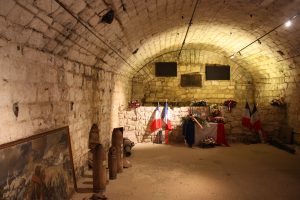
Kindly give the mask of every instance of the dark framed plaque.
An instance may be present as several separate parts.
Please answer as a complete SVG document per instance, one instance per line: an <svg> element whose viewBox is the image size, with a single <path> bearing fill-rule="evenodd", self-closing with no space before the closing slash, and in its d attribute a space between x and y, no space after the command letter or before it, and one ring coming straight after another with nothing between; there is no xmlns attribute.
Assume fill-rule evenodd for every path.
<svg viewBox="0 0 300 200"><path fill-rule="evenodd" d="M202 78L201 74L182 74L181 77L181 81L180 83L181 87L202 87Z"/></svg>

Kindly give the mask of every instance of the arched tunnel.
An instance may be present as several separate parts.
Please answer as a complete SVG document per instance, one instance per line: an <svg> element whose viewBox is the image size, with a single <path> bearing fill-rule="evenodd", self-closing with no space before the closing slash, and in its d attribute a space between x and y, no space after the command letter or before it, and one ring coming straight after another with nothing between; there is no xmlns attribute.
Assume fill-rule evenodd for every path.
<svg viewBox="0 0 300 200"><path fill-rule="evenodd" d="M108 150L114 128L123 127L124 134L134 139L136 143L154 142L149 126L158 101L162 109L164 103L168 102L173 131L170 141L183 143L181 118L189 113L193 103L202 101L219 106L225 121L226 136L229 143L240 143L245 141L251 132L241 122L246 102L250 105L250 110L255 105L260 115L261 129L270 139L285 127L292 131L292 141L294 145L300 144L300 0L294 0L59 0L0 0L0 139L1 165L13 157L5 149L40 137L42 133L65 127L68 131L75 173L78 178L87 167L90 131L93 124L99 126L98 141ZM160 76L156 74L156 63L176 63L176 76ZM229 79L208 79L207 70L208 66L215 68L227 66ZM200 83L196 86L183 86L182 79L183 75L196 75ZM224 106L224 101L234 100L237 104L230 112ZM0 178L0 193L5 180L3 174ZM134 101L139 103L137 107L130 107Z"/></svg>

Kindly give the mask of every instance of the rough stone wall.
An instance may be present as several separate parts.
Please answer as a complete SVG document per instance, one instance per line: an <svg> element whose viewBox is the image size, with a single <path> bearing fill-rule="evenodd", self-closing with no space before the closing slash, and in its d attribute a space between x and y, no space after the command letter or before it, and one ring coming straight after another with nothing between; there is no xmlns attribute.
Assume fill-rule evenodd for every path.
<svg viewBox="0 0 300 200"><path fill-rule="evenodd" d="M276 118L280 121L279 128L283 124L290 125L288 126L292 127L295 133L294 138L296 143L300 144L300 94L297 89L300 84L300 70L298 69L300 64L300 60L296 58L295 61L296 64L290 65L290 69L287 71L281 72L285 75L282 77L261 79L258 83L255 84L255 98L261 107L265 109L276 109L274 106L271 106L270 103L273 99L283 97L286 103L286 107L278 108L277 109L280 109L284 117L278 115L272 116L267 116L271 118Z"/></svg>
<svg viewBox="0 0 300 200"><path fill-rule="evenodd" d="M151 122L153 119L153 115L156 107L150 106L148 107L142 106L135 109L131 109L123 110L119 113L120 118L120 122L125 129L124 135L139 142L152 142L156 134L151 132L150 127ZM241 121L245 103L238 103L236 107L229 112L226 106L219 105L219 107L221 114L225 119L225 129L228 142L244 142L248 136L252 134L250 130L242 126ZM267 109L258 109L261 116L261 119L264 131L269 134L273 134L274 130L279 128L280 122L284 119L285 115L283 109L271 107ZM182 129L181 118L187 116L191 107L169 107L170 117L173 129L170 138L172 142L183 142ZM193 110L197 109L201 112L205 112L205 109L210 109L203 107L194 107ZM164 106L160 106L160 110L162 110Z"/></svg>
<svg viewBox="0 0 300 200"><path fill-rule="evenodd" d="M113 112L119 113L117 109L119 105L127 103L127 99L130 94L130 85L126 83L127 79L111 72L65 59L27 47L0 39L0 130L0 144L2 144L13 141L43 132L65 126L69 126L74 162L77 173L85 166L87 160L89 131L93 123L98 123L100 131L100 142L108 146L110 140L111 132L114 126L118 126L118 117ZM19 108L19 114L17 118L13 112L13 104L18 104ZM120 98L112 98L117 95Z"/></svg>
<svg viewBox="0 0 300 200"><path fill-rule="evenodd" d="M201 50L184 50L181 55L181 59L177 67L177 77L155 77L154 62L165 61L175 61L179 52L164 55L158 58L146 66L147 70L151 71L152 73L151 79L144 80L143 77L136 76L133 80L133 89L132 98L140 100L143 98L147 102L165 101L166 98L171 102L186 102L197 101L204 99L212 103L222 103L226 100L233 99L239 102L243 101L247 98L249 101L253 101L253 85L251 76L245 69L230 61L230 60L219 54ZM231 65L231 80L227 81L226 80L218 81L205 81L205 64L216 64ZM181 74L187 74L190 73L200 73L202 76L202 87L180 87L180 78Z"/></svg>
<svg viewBox="0 0 300 200"><path fill-rule="evenodd" d="M156 107L151 106L147 107L142 106L135 109L131 109L123 110L119 112L119 116L121 125L125 127L124 135L136 139L136 142L149 142L153 141L154 137L154 133L151 133L150 128L151 120L152 122L154 112ZM181 117L186 116L189 111L189 107L175 107L173 108L169 107L170 118L172 122L172 126L175 131L179 130L181 125ZM174 139L178 141L182 140L182 138L177 132ZM160 107L161 112L163 107Z"/></svg>
<svg viewBox="0 0 300 200"><path fill-rule="evenodd" d="M270 105L271 99L285 93L285 84L283 78L283 85L279 80L267 79L260 84L253 84L251 76L248 71L237 64L219 54L201 50L183 50L181 57L181 62L178 63L177 77L166 78L154 77L154 62L159 61L171 61L175 59L179 52L162 55L158 57L144 68L152 72L152 76L144 81L142 77L136 76L133 80L133 87L132 98L149 102L155 102L157 101L164 102L166 98L170 102L186 102L197 101L204 99L211 103L215 103L222 104L225 100L232 99L238 102L238 106L229 113L224 110L223 114L226 118L227 122L225 126L227 131L228 137L235 141L242 141L245 135L251 132L241 126L241 119L246 99L252 107L254 102L258 103L258 109L264 130L271 135L278 130L288 116L285 109L275 107ZM231 81L205 81L205 63L212 64L227 64L231 66ZM180 87L180 74L193 73L198 71L202 76L202 87L198 88L184 88ZM290 112L294 112L294 120L298 119L297 113L297 109ZM138 137L145 128L138 128ZM299 101L296 97L293 101ZM174 114L181 117L180 114ZM297 94L293 94L295 98ZM133 127L128 127L129 130Z"/></svg>

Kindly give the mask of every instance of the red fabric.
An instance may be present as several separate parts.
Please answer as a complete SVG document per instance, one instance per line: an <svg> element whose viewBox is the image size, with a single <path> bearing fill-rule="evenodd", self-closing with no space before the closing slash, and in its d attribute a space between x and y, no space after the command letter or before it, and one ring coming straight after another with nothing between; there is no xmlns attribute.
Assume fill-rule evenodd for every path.
<svg viewBox="0 0 300 200"><path fill-rule="evenodd" d="M153 132L158 129L161 128L162 128L162 120L160 119L154 119L151 124L151 132Z"/></svg>
<svg viewBox="0 0 300 200"><path fill-rule="evenodd" d="M160 115L159 106L159 102L155 110L154 115L153 121L151 123L151 128L150 126L151 132L153 132L158 129L162 128L162 120Z"/></svg>
<svg viewBox="0 0 300 200"><path fill-rule="evenodd" d="M167 128L165 131L165 144L169 144L169 131Z"/></svg>
<svg viewBox="0 0 300 200"><path fill-rule="evenodd" d="M251 129L251 113L250 108L248 103L247 101L245 106L243 115L242 120L242 125L250 129Z"/></svg>
<svg viewBox="0 0 300 200"><path fill-rule="evenodd" d="M253 123L255 124L252 124L253 129L257 132L260 130L262 130L262 128L260 120L258 120Z"/></svg>
<svg viewBox="0 0 300 200"><path fill-rule="evenodd" d="M225 135L225 131L224 124L222 123L218 123L217 128L217 138L216 143L220 145L223 144L226 146L229 146L226 139Z"/></svg>
<svg viewBox="0 0 300 200"><path fill-rule="evenodd" d="M260 130L262 130L262 127L260 119L258 110L257 109L256 104L254 104L253 110L251 116L251 121L252 127L256 133L257 132Z"/></svg>
<svg viewBox="0 0 300 200"><path fill-rule="evenodd" d="M172 126L170 120L167 120L167 122L165 128L167 130L172 130Z"/></svg>
<svg viewBox="0 0 300 200"><path fill-rule="evenodd" d="M244 117L242 119L242 125L250 129L252 128L250 127L252 127L250 118Z"/></svg>

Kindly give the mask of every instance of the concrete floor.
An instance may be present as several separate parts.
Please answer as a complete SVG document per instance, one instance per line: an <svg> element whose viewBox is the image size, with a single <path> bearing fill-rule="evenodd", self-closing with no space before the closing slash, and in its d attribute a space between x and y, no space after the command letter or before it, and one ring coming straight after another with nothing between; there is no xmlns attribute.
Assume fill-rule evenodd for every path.
<svg viewBox="0 0 300 200"><path fill-rule="evenodd" d="M188 200L196 199L211 200L266 200L270 199L275 200L300 200L300 152L293 155L266 144L255 144L251 145L237 144L227 147L218 147L210 149L190 148L183 146L177 146L153 144L138 144L134 147L130 160L133 166L132 168L124 169L123 173L119 174L116 180L109 181L105 194L109 200ZM72 199L76 200L89 199L92 193L76 193ZM85 178L79 182L84 182L85 187L92 187L91 182L92 178Z"/></svg>

